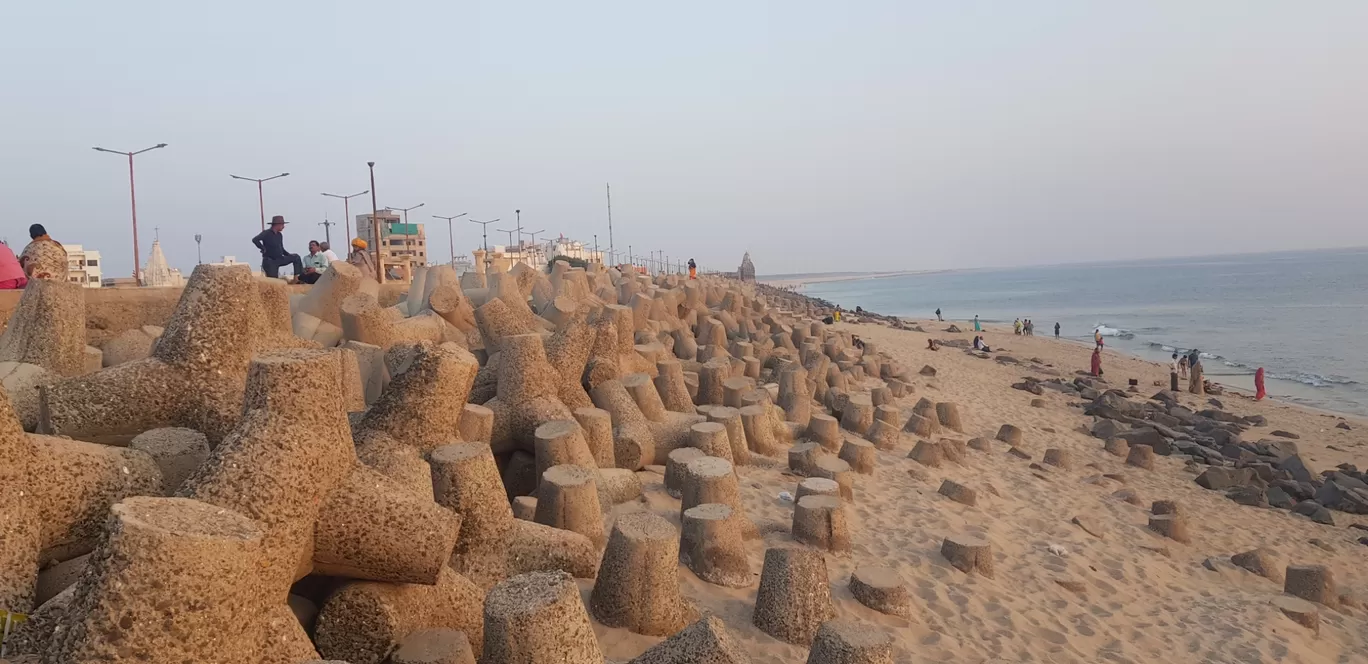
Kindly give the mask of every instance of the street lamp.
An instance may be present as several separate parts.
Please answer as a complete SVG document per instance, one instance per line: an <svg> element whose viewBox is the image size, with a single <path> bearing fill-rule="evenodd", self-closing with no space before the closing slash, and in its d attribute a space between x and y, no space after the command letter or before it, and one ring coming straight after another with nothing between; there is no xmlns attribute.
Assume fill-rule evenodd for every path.
<svg viewBox="0 0 1368 664"><path fill-rule="evenodd" d="M231 178L258 183L261 226L261 230L265 231L264 200L264 196L262 184L267 181L291 175L288 171L280 174L266 178L249 178L230 174Z"/></svg>
<svg viewBox="0 0 1368 664"><path fill-rule="evenodd" d="M197 233L194 237L197 244L197 264L202 264L202 235Z"/></svg>
<svg viewBox="0 0 1368 664"><path fill-rule="evenodd" d="M518 235L518 241L519 251L521 254L521 248L522 244L521 233L522 229L520 219L520 209L515 209L516 220Z"/></svg>
<svg viewBox="0 0 1368 664"><path fill-rule="evenodd" d="M351 238L350 222L351 218L349 211L349 199L353 197L357 197L371 192L369 190L349 195L343 195L328 193L321 193L327 197L339 198L344 200L344 208L345 224L347 240L349 242Z"/></svg>
<svg viewBox="0 0 1368 664"><path fill-rule="evenodd" d="M469 220L472 223L480 224L482 228L483 250L484 248L486 273L492 261L489 252L487 237L487 225L501 221L497 217L496 219L487 221Z"/></svg>
<svg viewBox="0 0 1368 664"><path fill-rule="evenodd" d="M537 231L528 233L532 236L531 246L534 251L537 247L536 240L537 235L545 232L545 228Z"/></svg>
<svg viewBox="0 0 1368 664"><path fill-rule="evenodd" d="M449 217L438 215L431 215L435 218L442 219L448 221L449 239L449 246L451 254L451 263L454 270L454 238L452 230L452 221L456 218L460 218L465 216L469 213L461 213L461 214Z"/></svg>
<svg viewBox="0 0 1368 664"><path fill-rule="evenodd" d="M142 286L141 272L139 268L140 262L140 257L137 228L136 205L136 199L134 183L134 171L133 156L152 150L167 147L167 143L161 143L138 151L128 152L107 149L100 147L94 147L93 150L123 155L128 158L130 183L130 196L134 255L133 276L138 285Z"/></svg>

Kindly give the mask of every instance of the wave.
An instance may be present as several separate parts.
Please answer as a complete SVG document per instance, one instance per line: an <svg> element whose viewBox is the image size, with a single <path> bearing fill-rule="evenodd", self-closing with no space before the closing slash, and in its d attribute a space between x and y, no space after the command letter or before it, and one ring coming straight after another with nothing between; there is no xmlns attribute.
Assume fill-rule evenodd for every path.
<svg viewBox="0 0 1368 664"><path fill-rule="evenodd" d="M1127 330L1108 327L1104 324L1099 324L1094 326L1095 332L1100 334L1105 337L1113 337L1121 339L1133 339L1135 335L1131 331Z"/></svg>
<svg viewBox="0 0 1368 664"><path fill-rule="evenodd" d="M1266 377L1274 379L1292 381L1315 387L1330 387L1344 385L1356 385L1360 382L1347 377L1336 375L1324 375L1311 372L1296 371L1292 372L1266 372ZM1226 360L1223 365L1244 370L1245 375L1253 374L1259 368L1245 363Z"/></svg>

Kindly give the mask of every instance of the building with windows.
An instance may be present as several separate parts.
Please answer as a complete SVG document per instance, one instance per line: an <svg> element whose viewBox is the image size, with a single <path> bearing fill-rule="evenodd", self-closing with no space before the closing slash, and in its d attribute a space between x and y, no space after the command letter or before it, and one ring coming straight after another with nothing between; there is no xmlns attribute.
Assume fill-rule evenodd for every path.
<svg viewBox="0 0 1368 664"><path fill-rule="evenodd" d="M64 245L68 259L68 282L78 283L87 288L102 288L102 271L100 252L96 250L87 250L81 245Z"/></svg>
<svg viewBox="0 0 1368 664"><path fill-rule="evenodd" d="M373 259L377 260L388 281L411 282L414 269L428 264L425 225L420 223L404 224L401 214L384 208L372 220L373 214L363 214L355 216L357 236L367 241ZM377 243L375 231L377 225L380 232Z"/></svg>

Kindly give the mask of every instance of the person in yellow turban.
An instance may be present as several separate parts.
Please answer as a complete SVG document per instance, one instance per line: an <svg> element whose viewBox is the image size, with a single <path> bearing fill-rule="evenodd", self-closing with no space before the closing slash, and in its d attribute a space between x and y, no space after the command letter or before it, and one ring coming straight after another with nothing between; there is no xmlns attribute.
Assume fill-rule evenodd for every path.
<svg viewBox="0 0 1368 664"><path fill-rule="evenodd" d="M375 277L375 269L370 256L367 250L368 245L366 241L360 238L356 238L351 241L352 250L348 257L347 262L359 269L363 275L373 278Z"/></svg>

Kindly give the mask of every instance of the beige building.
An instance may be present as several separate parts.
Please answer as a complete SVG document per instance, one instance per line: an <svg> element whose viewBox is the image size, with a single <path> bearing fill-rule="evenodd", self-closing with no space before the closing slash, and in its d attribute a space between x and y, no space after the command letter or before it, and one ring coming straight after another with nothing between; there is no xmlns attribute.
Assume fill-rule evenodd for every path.
<svg viewBox="0 0 1368 664"><path fill-rule="evenodd" d="M88 288L102 288L102 271L100 252L96 250L85 250L82 245L63 245L68 257L68 282L79 283Z"/></svg>
<svg viewBox="0 0 1368 664"><path fill-rule="evenodd" d="M355 216L357 236L367 241L373 259L378 260L387 281L410 282L415 268L428 264L425 225L420 223L405 224L400 213L385 209L376 216L380 232L379 242L375 242L372 214L363 214Z"/></svg>

